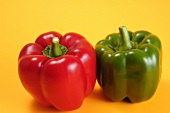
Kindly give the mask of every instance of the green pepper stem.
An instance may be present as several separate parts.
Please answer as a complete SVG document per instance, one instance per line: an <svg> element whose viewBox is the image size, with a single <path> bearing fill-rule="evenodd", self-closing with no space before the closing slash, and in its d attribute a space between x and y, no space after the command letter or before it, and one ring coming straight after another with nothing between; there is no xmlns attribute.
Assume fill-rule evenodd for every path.
<svg viewBox="0 0 170 113"><path fill-rule="evenodd" d="M59 45L59 38L58 37L54 37L52 40L51 50L49 51L50 53L48 54L54 57L57 57L62 55L62 52Z"/></svg>
<svg viewBox="0 0 170 113"><path fill-rule="evenodd" d="M119 29L121 40L121 50L127 50L132 49L132 46L130 42L130 37L128 32L125 26L121 26L123 27L119 27Z"/></svg>

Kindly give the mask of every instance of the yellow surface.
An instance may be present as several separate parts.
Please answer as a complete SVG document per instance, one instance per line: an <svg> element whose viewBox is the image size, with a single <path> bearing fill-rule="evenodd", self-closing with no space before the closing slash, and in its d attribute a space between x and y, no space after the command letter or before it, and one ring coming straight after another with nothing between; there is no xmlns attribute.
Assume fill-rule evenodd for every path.
<svg viewBox="0 0 170 113"><path fill-rule="evenodd" d="M26 44L35 40L38 35L45 32L53 30L64 34L71 31L79 33L86 37L92 44L94 47L98 40L103 39L107 35L114 32L118 32L118 27L124 25L131 31L142 30L140 29L147 30L160 37L163 47L163 69L161 81L155 95L148 101L140 103L134 104L123 102L112 102L106 99L97 83L95 88L91 95L86 98L82 106L77 110L68 113L82 113L169 113L170 109L169 105L170 101L170 55L169 51L170 47L170 0L97 0L5 0L1 0L0 5L0 47L1 51L0 58L0 113L58 113L59 111L52 107L44 107L35 102L29 94L24 89L19 80L17 69L17 57L22 47Z"/></svg>

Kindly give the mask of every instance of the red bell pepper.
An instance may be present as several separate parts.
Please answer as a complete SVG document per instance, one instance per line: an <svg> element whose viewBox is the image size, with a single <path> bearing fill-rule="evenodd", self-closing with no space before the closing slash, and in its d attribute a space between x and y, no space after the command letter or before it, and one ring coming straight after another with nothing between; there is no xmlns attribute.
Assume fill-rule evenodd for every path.
<svg viewBox="0 0 170 113"><path fill-rule="evenodd" d="M79 108L82 104L85 97L89 95L92 91L94 87L96 79L96 58L94 49L90 43L82 36L76 33L68 33L63 36L56 32L49 32L42 34L36 39L35 43L30 43L24 46L21 51L19 55L18 68L18 73L22 84L27 91L40 103L46 106L53 106L60 110L73 110Z"/></svg>

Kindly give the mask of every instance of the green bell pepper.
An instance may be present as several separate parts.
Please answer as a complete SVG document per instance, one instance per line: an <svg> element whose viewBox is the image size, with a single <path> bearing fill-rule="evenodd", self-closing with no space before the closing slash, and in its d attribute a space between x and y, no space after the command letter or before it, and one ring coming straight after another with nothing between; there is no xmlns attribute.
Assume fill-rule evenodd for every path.
<svg viewBox="0 0 170 113"><path fill-rule="evenodd" d="M146 31L138 31L133 33L127 30L125 26L123 26L119 28L120 33L114 33L107 36L106 39L100 41L96 44L95 48L97 59L97 80L99 84L102 88L104 92L105 96L113 101L120 101L126 99L133 103L145 101L151 98L154 94L156 90L161 76L162 52L161 43L158 37Z"/></svg>

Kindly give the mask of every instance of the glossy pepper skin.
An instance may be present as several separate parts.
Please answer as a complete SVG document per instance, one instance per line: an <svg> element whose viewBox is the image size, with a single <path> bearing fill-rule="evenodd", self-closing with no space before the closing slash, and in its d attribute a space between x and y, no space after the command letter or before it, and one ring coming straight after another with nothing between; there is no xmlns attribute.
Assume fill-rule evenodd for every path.
<svg viewBox="0 0 170 113"><path fill-rule="evenodd" d="M113 101L120 101L126 98L132 102L132 103L145 101L151 98L154 94L157 88L160 79L161 73L162 52L161 43L158 37L146 31L137 31L133 33L134 32L127 31L126 27L124 26L123 26L119 28L120 33L113 33L109 35L104 39L100 41L96 44L95 49L97 56L97 78L98 82L103 89L104 93L106 97Z"/></svg>
<svg viewBox="0 0 170 113"><path fill-rule="evenodd" d="M18 71L20 79L24 87L32 96L37 101L42 104L46 106L53 106L60 110L65 111L70 110L74 110L78 108L82 105L84 98L89 95L92 91L94 87L96 79L96 57L94 49L90 43L82 36L76 33L68 33L63 36L57 32L52 31L40 35L36 40L35 43L30 43L24 46L21 51L19 55L18 64Z"/></svg>

